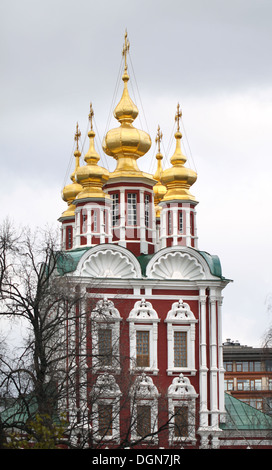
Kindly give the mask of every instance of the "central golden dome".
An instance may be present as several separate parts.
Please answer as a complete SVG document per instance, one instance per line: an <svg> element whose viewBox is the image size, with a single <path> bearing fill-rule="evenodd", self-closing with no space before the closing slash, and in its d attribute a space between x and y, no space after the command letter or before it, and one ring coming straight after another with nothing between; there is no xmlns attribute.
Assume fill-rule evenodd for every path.
<svg viewBox="0 0 272 470"><path fill-rule="evenodd" d="M139 169L137 163L137 159L147 153L151 146L151 139L148 133L135 128L132 123L138 115L138 109L137 107L129 96L128 87L129 76L127 72L127 53L129 49L129 45L126 34L123 54L125 57L125 66L122 78L124 85L123 93L120 101L117 105L114 111L114 116L120 123L120 127L109 130L103 140L103 149L106 154L117 159L117 167L111 176L135 176L142 173Z"/></svg>

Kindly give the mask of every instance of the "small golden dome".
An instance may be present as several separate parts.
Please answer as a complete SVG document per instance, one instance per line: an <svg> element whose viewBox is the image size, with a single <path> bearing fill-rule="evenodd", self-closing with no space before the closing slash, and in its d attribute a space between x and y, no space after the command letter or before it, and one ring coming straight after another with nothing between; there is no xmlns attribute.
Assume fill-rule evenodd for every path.
<svg viewBox="0 0 272 470"><path fill-rule="evenodd" d="M74 217L75 213L75 207L72 203L76 197L83 189L80 184L76 182L75 177L76 172L79 166L79 161L81 154L78 148L78 141L81 134L77 124L75 136L75 139L77 143L77 147L74 153L75 159L76 159L75 168L74 172L70 176L72 183L65 186L62 191L62 199L67 202L68 206L67 210L63 213L61 217Z"/></svg>
<svg viewBox="0 0 272 470"><path fill-rule="evenodd" d="M84 158L86 165L79 167L76 172L75 176L76 180L83 188L76 198L76 201L88 198L107 198L109 197L102 189L103 186L107 181L109 177L109 171L102 167L97 164L100 159L99 155L95 149L94 141L95 133L93 130L93 126L92 122L93 114L92 106L91 104L89 117L91 125L91 129L88 133L89 141L89 148Z"/></svg>
<svg viewBox="0 0 272 470"><path fill-rule="evenodd" d="M177 132L175 133L176 143L176 148L174 153L170 160L173 166L163 171L161 178L161 182L167 187L167 192L164 197L162 201L177 200L190 200L195 201L195 197L190 193L190 188L195 182L197 178L197 174L192 170L184 166L187 160L186 156L183 155L180 142L182 137L179 126L179 121L181 114L178 103L176 118L177 123Z"/></svg>
<svg viewBox="0 0 272 470"><path fill-rule="evenodd" d="M125 44L123 50L123 54L125 58L125 66L122 78L124 85L123 93L120 101L117 105L114 111L114 116L120 123L120 127L109 130L103 140L103 149L106 154L113 157L117 160L117 167L111 176L134 176L142 174L137 165L137 159L147 153L151 146L151 137L145 132L135 128L132 124L138 115L138 108L133 102L129 95L127 84L129 80L129 76L127 72L127 55L129 48L129 43L127 40L127 32L125 38Z"/></svg>

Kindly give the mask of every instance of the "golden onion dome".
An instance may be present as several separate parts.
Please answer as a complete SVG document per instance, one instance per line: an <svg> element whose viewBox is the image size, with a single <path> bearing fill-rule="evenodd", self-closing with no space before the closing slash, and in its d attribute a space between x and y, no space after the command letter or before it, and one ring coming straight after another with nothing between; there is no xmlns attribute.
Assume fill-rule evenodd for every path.
<svg viewBox="0 0 272 470"><path fill-rule="evenodd" d="M175 134L176 144L176 148L174 153L170 160L173 166L163 171L161 178L161 183L167 187L167 191L162 201L177 200L186 200L195 201L195 197L190 193L190 188L195 182L197 178L197 173L190 169L184 166L187 160L186 156L182 154L181 146L181 142L182 135L180 131L179 122L181 115L178 103L176 118L177 123L177 131Z"/></svg>
<svg viewBox="0 0 272 470"><path fill-rule="evenodd" d="M154 179L158 182L153 186L154 196L154 200L156 217L160 217L160 214L161 208L158 204L163 198L167 191L167 188L161 183L162 167L162 162L163 156L160 151L160 144L162 137L162 133L160 130L160 126L158 126L158 130L156 139L155 139L158 144L158 151L156 155L157 163L157 169L154 175Z"/></svg>
<svg viewBox="0 0 272 470"><path fill-rule="evenodd" d="M95 134L93 129L92 119L94 115L91 104L89 117L91 125L91 128L88 133L89 141L89 148L84 158L86 165L82 166L78 168L75 174L76 181L82 186L82 191L77 195L75 203L76 202L83 199L90 198L107 198L109 197L102 189L103 186L107 181L109 177L109 171L102 167L97 164L100 159L100 157L95 148L94 140Z"/></svg>
<svg viewBox="0 0 272 470"><path fill-rule="evenodd" d="M67 202L68 206L67 210L62 214L61 218L66 217L74 217L75 213L75 205L72 203L76 197L83 189L80 184L76 182L75 177L76 172L79 166L79 162L81 154L78 148L78 141L81 134L77 123L75 138L77 145L76 149L74 153L76 163L75 164L75 168L74 172L70 176L72 183L65 186L62 191L62 199Z"/></svg>
<svg viewBox="0 0 272 470"><path fill-rule="evenodd" d="M127 72L127 55L129 48L129 43L127 40L127 32L125 38L125 44L123 50L123 54L125 58L125 66L122 78L124 85L122 96L114 111L114 117L120 122L120 127L109 130L103 140L103 149L106 154L117 159L117 165L115 170L110 176L134 176L142 173L139 169L137 163L137 159L147 153L151 146L151 139L149 135L142 130L136 129L132 124L138 115L138 109L137 107L129 96L128 87L129 76Z"/></svg>

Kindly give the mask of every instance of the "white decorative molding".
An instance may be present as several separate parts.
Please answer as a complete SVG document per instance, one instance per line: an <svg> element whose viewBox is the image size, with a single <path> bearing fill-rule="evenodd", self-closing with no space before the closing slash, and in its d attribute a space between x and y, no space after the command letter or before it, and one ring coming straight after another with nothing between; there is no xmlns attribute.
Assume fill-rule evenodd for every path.
<svg viewBox="0 0 272 470"><path fill-rule="evenodd" d="M87 251L82 257L80 261L75 275L98 278L137 278L141 277L141 269L137 259L125 248L111 244L105 244L96 246Z"/></svg>
<svg viewBox="0 0 272 470"><path fill-rule="evenodd" d="M92 419L93 439L99 441L102 439L105 441L111 441L113 440L119 442L120 436L120 398L122 394L118 385L115 380L114 376L107 373L99 375L95 384L91 392L92 412ZM103 436L99 434L99 405L108 405L112 406L112 421L111 425L112 429L112 433L109 435L103 435Z"/></svg>
<svg viewBox="0 0 272 470"><path fill-rule="evenodd" d="M202 266L196 257L192 256L188 253L176 250L167 252L158 257L156 261L150 264L147 269L147 277L158 279L178 279L197 280L205 278L204 270Z"/></svg>
<svg viewBox="0 0 272 470"><path fill-rule="evenodd" d="M169 376L175 373L186 372L190 373L192 375L196 375L195 362L195 325L197 321L188 304L184 302L181 298L178 302L174 302L171 309L168 313L165 321L167 324L167 336L168 358L168 367L167 372ZM184 332L186 335L186 365L182 366L183 367L175 365L174 344L174 340L175 332Z"/></svg>
<svg viewBox="0 0 272 470"><path fill-rule="evenodd" d="M150 435L145 436L144 441L152 442L153 444L158 443L158 399L160 395L157 388L154 384L152 378L144 373L137 377L136 377L135 381L129 392L130 397L131 409L131 424L132 422L131 431L131 437L132 441L144 437L137 434L137 428L138 406L150 407ZM143 418L140 414L140 419L144 419Z"/></svg>
<svg viewBox="0 0 272 470"><path fill-rule="evenodd" d="M92 310L91 315L92 346L92 363L93 371L95 372L103 370L111 371L116 373L120 373L120 323L122 319L118 310L114 306L113 302L108 300L106 297L97 302L95 309ZM99 332L102 330L111 330L111 352L106 355L108 356L100 356L99 349Z"/></svg>
<svg viewBox="0 0 272 470"><path fill-rule="evenodd" d="M184 377L182 373L180 373L179 377L174 378L168 389L167 398L168 396L169 424L169 444L171 445L184 442L190 442L195 443L196 439L195 431L196 413L196 399L198 396L188 377ZM176 432L175 418L176 416L176 407L180 407L181 409L186 408L188 413L187 415L188 419L187 426L184 422L184 436L178 436ZM181 433L182 435L182 428Z"/></svg>
<svg viewBox="0 0 272 470"><path fill-rule="evenodd" d="M157 352L158 348L158 324L159 320L157 313L153 308L150 302L143 299L141 301L137 301L131 311L127 320L129 322L130 342L130 366L131 372L135 372L135 370L140 370L144 369L146 371L153 372L153 374L158 374L158 356ZM149 367L136 367L136 355L137 351L136 347L137 331L145 331L149 332Z"/></svg>

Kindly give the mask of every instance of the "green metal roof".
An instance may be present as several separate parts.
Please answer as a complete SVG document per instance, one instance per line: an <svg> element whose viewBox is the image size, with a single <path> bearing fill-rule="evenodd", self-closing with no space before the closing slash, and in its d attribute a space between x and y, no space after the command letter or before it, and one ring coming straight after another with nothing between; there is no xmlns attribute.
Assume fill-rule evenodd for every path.
<svg viewBox="0 0 272 470"><path fill-rule="evenodd" d="M69 272L75 271L80 260L83 254L91 248L89 247L75 249L67 252L61 252L58 257L57 268L59 274L63 275ZM224 279L222 275L221 265L219 257L215 255L211 255L204 251L200 251L196 250L199 254L203 256L209 267L212 275ZM142 254L137 258L141 268L142 274L145 278L146 274L146 267L148 263L152 258L155 254Z"/></svg>
<svg viewBox="0 0 272 470"><path fill-rule="evenodd" d="M234 397L227 393L225 393L225 406L227 415L226 416L226 422L221 424L220 427L223 430L272 430L272 417L253 407Z"/></svg>

